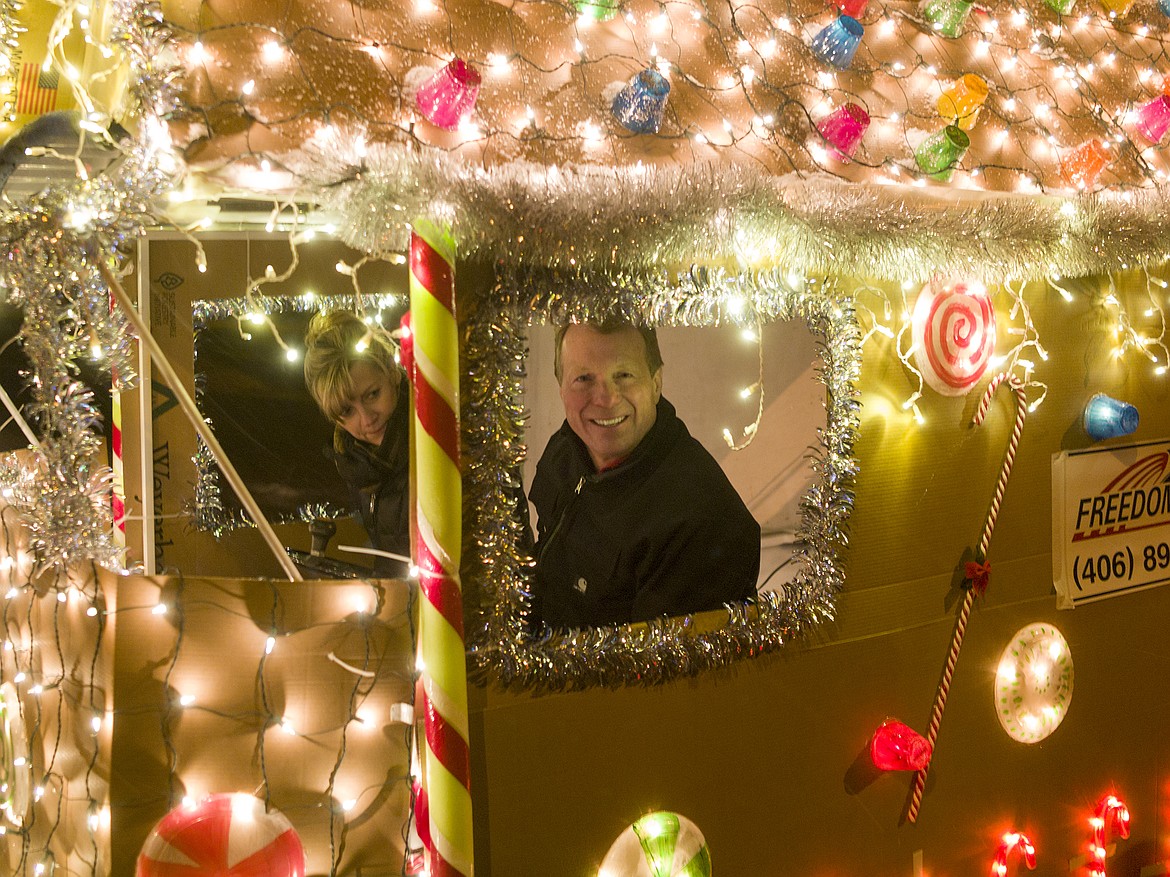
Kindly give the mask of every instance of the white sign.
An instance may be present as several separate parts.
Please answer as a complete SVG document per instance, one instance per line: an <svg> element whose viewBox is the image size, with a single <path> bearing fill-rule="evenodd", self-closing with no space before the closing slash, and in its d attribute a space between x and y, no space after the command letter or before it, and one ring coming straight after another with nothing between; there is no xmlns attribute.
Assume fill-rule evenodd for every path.
<svg viewBox="0 0 1170 877"><path fill-rule="evenodd" d="M1170 582L1170 440L1135 445L1059 453L1053 456L1052 481L1054 582L1060 608L1070 608L1087 602Z"/></svg>

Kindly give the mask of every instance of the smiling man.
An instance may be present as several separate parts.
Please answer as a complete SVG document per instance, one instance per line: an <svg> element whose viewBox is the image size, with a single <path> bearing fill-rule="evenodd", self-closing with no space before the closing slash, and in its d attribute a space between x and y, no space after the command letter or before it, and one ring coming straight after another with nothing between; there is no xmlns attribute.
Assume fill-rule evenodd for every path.
<svg viewBox="0 0 1170 877"><path fill-rule="evenodd" d="M725 603L752 598L759 569L760 529L715 460L688 431L662 393L662 361L654 329L615 324L568 324L557 331L555 369L566 419L559 431L552 436L537 466L530 494L538 516L535 610L539 618L555 628L613 625L718 608Z"/></svg>

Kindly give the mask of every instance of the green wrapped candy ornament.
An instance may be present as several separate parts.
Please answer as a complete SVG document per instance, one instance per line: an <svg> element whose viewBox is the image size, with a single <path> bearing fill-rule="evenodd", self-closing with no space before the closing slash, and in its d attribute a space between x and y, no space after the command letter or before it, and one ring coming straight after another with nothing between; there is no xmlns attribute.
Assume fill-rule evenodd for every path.
<svg viewBox="0 0 1170 877"><path fill-rule="evenodd" d="M644 815L619 835L608 852L598 872L598 877L711 877L711 861L705 839L697 826L687 818L672 812L659 811Z"/></svg>

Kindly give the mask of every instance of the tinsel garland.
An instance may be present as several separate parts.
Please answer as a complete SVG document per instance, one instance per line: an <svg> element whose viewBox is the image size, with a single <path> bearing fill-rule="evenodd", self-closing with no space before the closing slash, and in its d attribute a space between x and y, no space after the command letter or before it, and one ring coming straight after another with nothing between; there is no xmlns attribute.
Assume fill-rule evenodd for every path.
<svg viewBox="0 0 1170 877"><path fill-rule="evenodd" d="M30 531L30 545L38 566L67 565L91 559L111 568L119 564L109 500L112 470L96 461L101 442L93 429L97 419L90 392L76 381L76 361L87 356L110 368L115 389L126 389L135 381L129 328L121 312L111 308L110 294L97 269L97 259L115 259L126 243L135 239L151 219L154 201L172 186L177 168L168 154L161 116L175 107L175 67L165 52L170 35L157 3L115 1L116 22L110 39L123 50L130 67L130 95L140 114L140 137L120 146L124 155L100 175L49 187L29 200L0 212L0 237L7 255L0 265L0 282L7 290L8 301L25 312L19 338L31 364L29 416L46 438L28 461L9 456L0 467L0 485L13 493L10 501Z"/></svg>
<svg viewBox="0 0 1170 877"><path fill-rule="evenodd" d="M833 274L922 282L935 274L973 276L995 282L1105 273L1167 258L1170 195L1162 188L1057 198L952 190L939 194L907 187L849 184L825 175L775 177L740 166L557 168L518 162L483 170L448 154L384 145L371 147L360 165L349 164L343 150L300 155L287 161L307 182L305 189L344 219L339 234L353 247L381 255L404 251L410 218L426 214L453 221L462 254L563 270L586 264L597 270L655 271L701 264L754 269L780 266L806 275Z"/></svg>
<svg viewBox="0 0 1170 877"><path fill-rule="evenodd" d="M698 271L676 281L665 275L626 275L560 272L507 264L495 289L468 321L463 409L465 531L474 550L466 552L462 579L475 585L466 596L470 664L478 678L546 690L600 685L653 684L782 647L834 615L836 598L844 583L841 552L846 542L856 468L852 450L860 423L856 385L860 364L860 334L849 300L830 289L792 289L778 271L731 273L718 270ZM755 603L729 606L725 621L713 630L702 630L692 617L664 619L645 624L559 633L535 630L530 613L533 560L526 551L526 523L516 519L515 506L526 449L522 398L527 326L532 318L594 320L617 313L638 321L676 325L752 324L774 320L800 319L822 340L820 374L827 391L827 424L813 458L814 483L802 501L794 581L784 585L783 596L764 592ZM728 312L729 294L738 294L746 304L741 313Z"/></svg>
<svg viewBox="0 0 1170 877"><path fill-rule="evenodd" d="M90 560L113 569L118 563L118 550L112 541L112 523L109 499L112 472L109 467L95 462L100 442L91 428L98 417L91 390L57 372L47 374L50 381L61 379L61 383L45 387L43 374L34 378L34 401L26 408L32 419L55 429L53 440L42 444L41 450L31 452L31 458L12 453L0 458L0 492L28 530L28 547L36 570L56 566L66 568Z"/></svg>
<svg viewBox="0 0 1170 877"><path fill-rule="evenodd" d="M5 92L0 102L0 109L3 121L9 122L14 119L15 99L15 86L20 66L14 63L13 53L19 50L19 36L28 30L21 22L21 11L23 4L20 0L0 0L0 79L7 81L11 90Z"/></svg>

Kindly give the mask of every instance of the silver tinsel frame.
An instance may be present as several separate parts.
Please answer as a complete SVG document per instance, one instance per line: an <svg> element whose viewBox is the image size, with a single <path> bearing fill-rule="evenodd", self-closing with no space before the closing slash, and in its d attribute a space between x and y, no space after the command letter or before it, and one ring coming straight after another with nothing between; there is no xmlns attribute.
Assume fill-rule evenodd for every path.
<svg viewBox="0 0 1170 877"><path fill-rule="evenodd" d="M471 545L463 565L470 665L477 679L542 690L658 683L777 649L806 635L817 625L834 617L836 598L844 583L841 553L846 544L856 467L852 449L859 429L857 382L860 365L860 333L849 298L830 287L794 288L780 271L737 273L698 269L685 277L572 273L516 266L505 268L489 298L479 303L466 328L463 404L465 533ZM803 499L796 578L784 586L784 596L765 592L755 604L729 605L722 623L708 624L711 613L614 628L589 629L562 634L534 630L530 615L532 560L525 547L525 526L515 515L520 472L526 453L522 396L528 326L535 320L594 319L613 314L658 325L746 324L800 318L822 342L819 374L826 387L827 424L813 458L814 483ZM732 299L746 304L741 310L728 307Z"/></svg>

